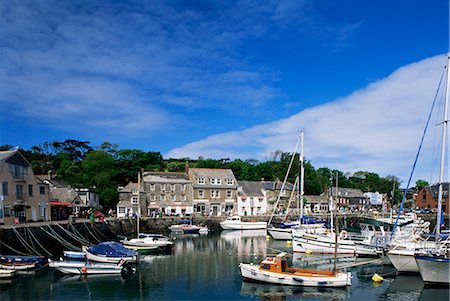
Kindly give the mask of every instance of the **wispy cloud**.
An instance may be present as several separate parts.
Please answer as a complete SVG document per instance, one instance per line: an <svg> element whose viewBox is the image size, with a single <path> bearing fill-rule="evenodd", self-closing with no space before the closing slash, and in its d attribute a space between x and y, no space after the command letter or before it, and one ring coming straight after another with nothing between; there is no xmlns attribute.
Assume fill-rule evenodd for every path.
<svg viewBox="0 0 450 301"><path fill-rule="evenodd" d="M290 152L297 141L300 130L305 130L305 156L317 167L324 166L352 172L363 170L373 171L383 175L398 175L405 181L408 177L431 104L441 75L446 62L444 56L438 56L400 68L391 75L347 96L322 105L310 108L283 120L255 126L239 132L228 132L211 136L172 150L165 157L187 157L196 158L200 156L215 158L255 158L261 160L267 159L270 153L278 149ZM415 176L432 181L430 177L430 164L423 159ZM429 160L436 145L428 138L425 143L422 156Z"/></svg>

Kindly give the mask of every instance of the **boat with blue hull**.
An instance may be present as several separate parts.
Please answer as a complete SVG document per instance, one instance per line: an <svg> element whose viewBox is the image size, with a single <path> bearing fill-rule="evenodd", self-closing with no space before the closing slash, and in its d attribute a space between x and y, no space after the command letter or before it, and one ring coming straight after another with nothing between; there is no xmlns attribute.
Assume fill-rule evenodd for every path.
<svg viewBox="0 0 450 301"><path fill-rule="evenodd" d="M85 251L87 260L89 260L106 263L119 263L123 259L130 263L134 263L139 261L139 254L135 251L129 249L125 247L120 243L112 241L107 242L102 242L97 245L85 246L81 247L84 253Z"/></svg>

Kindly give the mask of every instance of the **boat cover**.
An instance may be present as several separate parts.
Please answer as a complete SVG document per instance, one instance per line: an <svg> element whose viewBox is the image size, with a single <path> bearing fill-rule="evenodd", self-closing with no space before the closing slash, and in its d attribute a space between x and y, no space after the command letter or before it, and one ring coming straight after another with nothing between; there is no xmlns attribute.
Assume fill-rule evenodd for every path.
<svg viewBox="0 0 450 301"><path fill-rule="evenodd" d="M111 241L109 242L104 242L100 243L97 245L90 246L88 249L91 253L99 255L104 255L110 257L115 257L134 256L138 253L125 247L120 243Z"/></svg>

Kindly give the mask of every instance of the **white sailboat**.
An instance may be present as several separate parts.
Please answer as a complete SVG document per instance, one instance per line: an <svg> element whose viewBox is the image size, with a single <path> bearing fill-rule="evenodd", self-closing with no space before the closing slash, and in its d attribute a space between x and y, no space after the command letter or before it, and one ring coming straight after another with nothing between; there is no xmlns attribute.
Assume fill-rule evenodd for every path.
<svg viewBox="0 0 450 301"><path fill-rule="evenodd" d="M441 238L441 230L442 200L443 196L444 168L445 166L449 167L445 163L445 152L447 135L448 119L448 103L450 92L450 74L449 70L450 64L450 55L447 58L447 82L445 100L443 122L441 154L439 184L438 201L436 228L436 239L438 240L438 244L434 250L426 254L415 255L415 259L419 269L420 274L424 282L428 284L449 285L450 283L450 256L449 239L443 240Z"/></svg>

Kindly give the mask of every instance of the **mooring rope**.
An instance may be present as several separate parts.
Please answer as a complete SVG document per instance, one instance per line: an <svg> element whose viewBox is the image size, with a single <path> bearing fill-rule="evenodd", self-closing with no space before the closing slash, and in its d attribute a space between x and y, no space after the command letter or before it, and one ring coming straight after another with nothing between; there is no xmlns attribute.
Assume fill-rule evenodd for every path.
<svg viewBox="0 0 450 301"><path fill-rule="evenodd" d="M83 223L85 227L94 239L98 241L96 242L99 243L101 242L101 238L100 240L97 236L95 236L94 232L93 234L91 230L90 232L90 230L87 226L86 223Z"/></svg>
<svg viewBox="0 0 450 301"><path fill-rule="evenodd" d="M95 224L93 224L92 227L94 230L95 231L101 235L105 240L111 240L106 236L97 228Z"/></svg>
<svg viewBox="0 0 450 301"><path fill-rule="evenodd" d="M16 234L19 240L28 252L29 252L34 255L38 254L38 252L32 248L33 247L29 245L27 241L23 238L15 227L12 227L13 232Z"/></svg>
<svg viewBox="0 0 450 301"><path fill-rule="evenodd" d="M4 245L6 247L12 251L18 254L26 256L33 255L31 254L22 252L17 250L0 240L0 244Z"/></svg>
<svg viewBox="0 0 450 301"><path fill-rule="evenodd" d="M51 225L47 225L47 228L48 226L51 232L52 230L53 234L49 232L42 227L40 227L42 230L57 241L63 246L69 249L78 250L78 251L81 250L81 249L67 242L58 235L50 226Z"/></svg>
<svg viewBox="0 0 450 301"><path fill-rule="evenodd" d="M83 237L82 238L83 243L88 245L89 243L89 242L88 238L85 238L71 223L70 226L74 233L76 233L79 237Z"/></svg>
<svg viewBox="0 0 450 301"><path fill-rule="evenodd" d="M83 238L81 238L69 231L63 227L58 223L54 224L56 225L64 231L68 236L77 241L79 241L83 244L86 244L86 240Z"/></svg>
<svg viewBox="0 0 450 301"><path fill-rule="evenodd" d="M67 246L71 249L80 250L82 249L74 245L67 241L59 234L49 225L47 225L51 232L60 239L60 241L64 242L66 246Z"/></svg>
<svg viewBox="0 0 450 301"><path fill-rule="evenodd" d="M30 235L36 242L45 253L50 257L53 255L43 247L43 246L37 239L29 228L27 226L28 232L29 230Z"/></svg>

